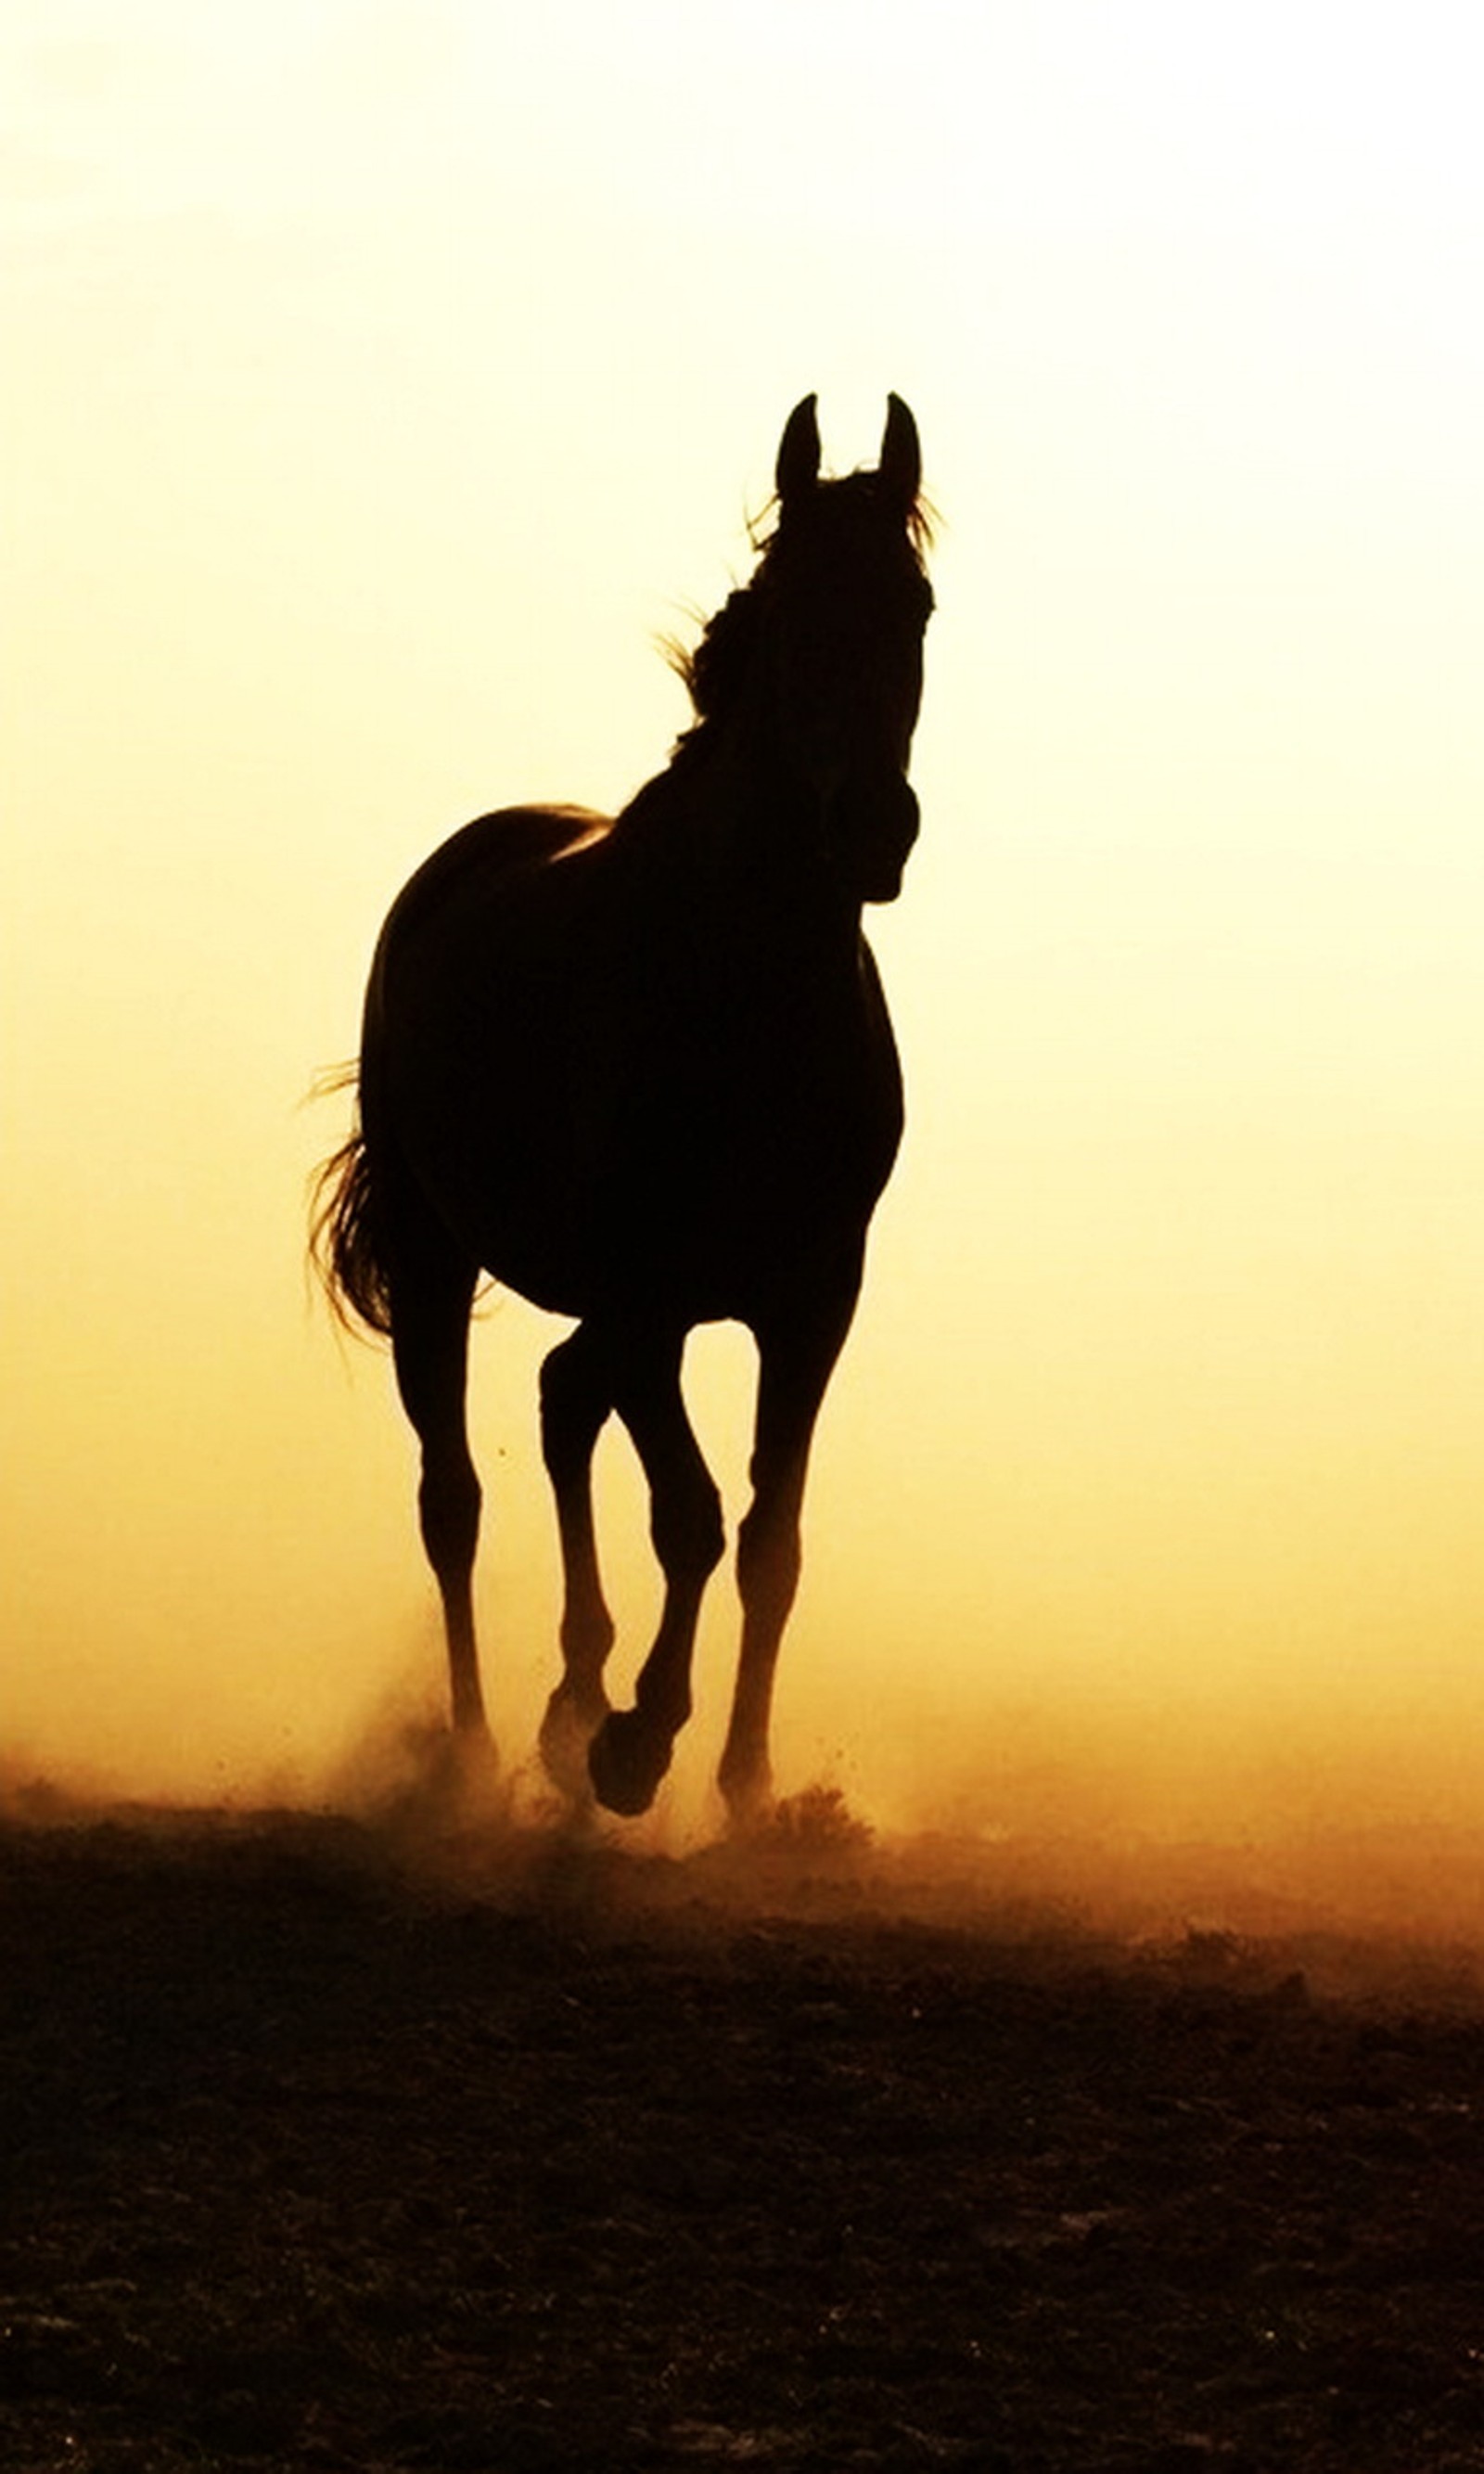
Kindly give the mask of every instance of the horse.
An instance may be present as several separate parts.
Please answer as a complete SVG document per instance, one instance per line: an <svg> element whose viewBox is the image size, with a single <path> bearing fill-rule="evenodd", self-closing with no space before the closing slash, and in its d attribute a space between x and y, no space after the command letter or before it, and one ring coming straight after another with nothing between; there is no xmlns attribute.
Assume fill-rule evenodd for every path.
<svg viewBox="0 0 1484 2474"><path fill-rule="evenodd" d="M759 1359L749 1503L736 1540L742 1643L718 1783L734 1823L766 1814L771 1795L768 1727L778 1648L799 1580L802 1498L815 1419L858 1302L868 1223L894 1163L905 1120L899 1057L861 909L895 898L919 822L907 766L922 691L929 533L914 417L890 395L878 467L822 478L815 397L791 414L777 453L773 528L752 534L758 564L676 662L694 709L666 765L613 819L577 807L518 807L479 816L439 846L396 898L376 948L365 1002L353 1131L321 1171L311 1242L342 1320L390 1338L400 1399L420 1443L420 1531L443 1603L454 1746L491 1760L471 1593L482 1497L467 1437L465 1402L470 1313L484 1275L575 1324L545 1359L540 1377L541 1449L554 1494L563 1567L562 1672L539 1731L545 1768L569 1792L628 1816L649 1808L691 1708L691 1662L703 1591L725 1550L721 1506L682 1399L682 1351L693 1327L734 1320L752 1332ZM591 1485L594 1446L613 1413L633 1440L646 1481L664 1604L629 1709L611 1709L602 1678L615 1632L599 1576Z"/></svg>

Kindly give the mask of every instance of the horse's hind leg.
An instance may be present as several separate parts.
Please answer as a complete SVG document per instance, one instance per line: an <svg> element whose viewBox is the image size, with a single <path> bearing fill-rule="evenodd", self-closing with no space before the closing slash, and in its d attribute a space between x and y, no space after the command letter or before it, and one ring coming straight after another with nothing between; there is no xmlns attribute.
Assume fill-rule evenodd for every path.
<svg viewBox="0 0 1484 2474"><path fill-rule="evenodd" d="M542 1450L555 1497L563 1564L564 1602L561 1630L564 1673L547 1708L540 1734L541 1755L548 1775L570 1794L587 1792L587 1747L609 1710L602 1673L614 1637L614 1624L602 1591L594 1524L591 1463L598 1435L613 1406L612 1376L606 1354L589 1326L583 1325L556 1346L544 1362L541 1378Z"/></svg>
<svg viewBox="0 0 1484 2474"><path fill-rule="evenodd" d="M691 1662L704 1586L724 1553L720 1500L688 1419L679 1382L684 1334L662 1334L646 1347L625 1346L615 1385L615 1403L639 1453L651 1492L651 1535L667 1585L658 1634L638 1678L633 1710L609 1713L592 1742L588 1761L598 1801L617 1812L633 1815L647 1809L670 1760L674 1738L691 1711Z"/></svg>
<svg viewBox="0 0 1484 2474"><path fill-rule="evenodd" d="M393 1352L400 1395L422 1446L419 1507L423 1541L438 1585L444 1613L454 1734L466 1746L490 1742L479 1673L473 1607L473 1571L479 1529L481 1492L468 1444L465 1403L469 1322L478 1272L444 1247L431 1245L403 1256L390 1281Z"/></svg>

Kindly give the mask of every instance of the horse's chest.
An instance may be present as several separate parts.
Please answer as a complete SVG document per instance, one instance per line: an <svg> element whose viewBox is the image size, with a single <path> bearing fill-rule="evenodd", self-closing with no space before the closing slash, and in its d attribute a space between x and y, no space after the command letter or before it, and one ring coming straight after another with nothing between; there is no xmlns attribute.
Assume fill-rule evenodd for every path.
<svg viewBox="0 0 1484 2474"><path fill-rule="evenodd" d="M853 1215L868 1210L891 1167L901 1128L901 1091L895 1052L884 1008L874 1012L851 991L831 1008L783 988L775 1001L734 1009L711 1038L698 1037L690 1055L677 1058L694 1144L677 1146L678 1158L691 1149L690 1173L711 1180L728 1209L745 1216L819 1208Z"/></svg>

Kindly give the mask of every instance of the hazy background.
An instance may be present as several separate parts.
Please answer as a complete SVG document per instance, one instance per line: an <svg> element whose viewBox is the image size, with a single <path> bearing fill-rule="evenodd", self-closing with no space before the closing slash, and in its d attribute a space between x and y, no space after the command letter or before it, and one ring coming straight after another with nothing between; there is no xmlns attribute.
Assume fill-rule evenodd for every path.
<svg viewBox="0 0 1484 2474"><path fill-rule="evenodd" d="M389 897L433 841L481 807L546 795L616 806L664 759L686 707L654 646L744 574L783 417L813 387L836 467L874 459L888 386L913 403L942 525L917 776L926 828L899 908L872 920L909 1068L910 1138L877 1226L862 1320L826 1412L780 1706L781 1783L834 1777L867 1809L982 1827L1273 1831L1472 1816L1484 1713L1484 1038L1481 1033L1484 591L1484 30L1457 7L729 0L335 1L12 0L0 61L7 157L5 1054L6 1624L0 1703L12 1775L97 1773L150 1794L309 1792L383 1710L442 1689L436 1624L413 1527L411 1445L378 1356L336 1342L302 1273L304 1179L343 1130L343 1102L301 1105L315 1071L353 1053L366 958ZM488 1312L476 1353L486 1658L510 1755L523 1759L554 1668L556 1550L536 1452L534 1369L552 1330L512 1299ZM733 1591L718 1578L678 1795L699 1811L725 1714ZM696 1352L697 1413L738 1513L745 1345L721 1334ZM656 1595L621 1445L605 1458L610 1560L633 1654Z"/></svg>

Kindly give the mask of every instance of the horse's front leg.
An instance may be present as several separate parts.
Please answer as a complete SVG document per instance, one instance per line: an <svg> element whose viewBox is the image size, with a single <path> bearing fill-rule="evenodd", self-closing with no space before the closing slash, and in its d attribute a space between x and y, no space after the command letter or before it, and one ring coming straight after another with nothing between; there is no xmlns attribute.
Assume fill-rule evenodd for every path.
<svg viewBox="0 0 1484 2474"><path fill-rule="evenodd" d="M772 1796L768 1735L778 1648L795 1596L801 1566L801 1516L811 1447L819 1409L853 1316L859 1286L859 1271L809 1306L757 1323L760 1368L754 1447L750 1469L753 1499L739 1531L737 1571L742 1609L742 1631L732 1715L718 1778L734 1823L745 1823L766 1809Z"/></svg>
<svg viewBox="0 0 1484 2474"><path fill-rule="evenodd" d="M601 1804L629 1816L646 1810L670 1761L674 1739L690 1714L692 1661L697 1621L707 1581L724 1554L720 1500L686 1412L679 1379L685 1332L658 1334L648 1348L627 1342L615 1388L615 1402L639 1454L650 1489L652 1539L665 1579L665 1598L657 1636L638 1678L634 1708L609 1713L592 1741L588 1761L593 1786Z"/></svg>
<svg viewBox="0 0 1484 2474"><path fill-rule="evenodd" d="M554 1492L563 1562L564 1600L561 1627L564 1677L549 1700L540 1734L540 1750L547 1774L570 1795L587 1792L587 1747L609 1710L602 1674L616 1631L601 1587L594 1522L592 1463L597 1438L613 1406L612 1370L600 1340L584 1324L550 1351L541 1370L542 1451Z"/></svg>

